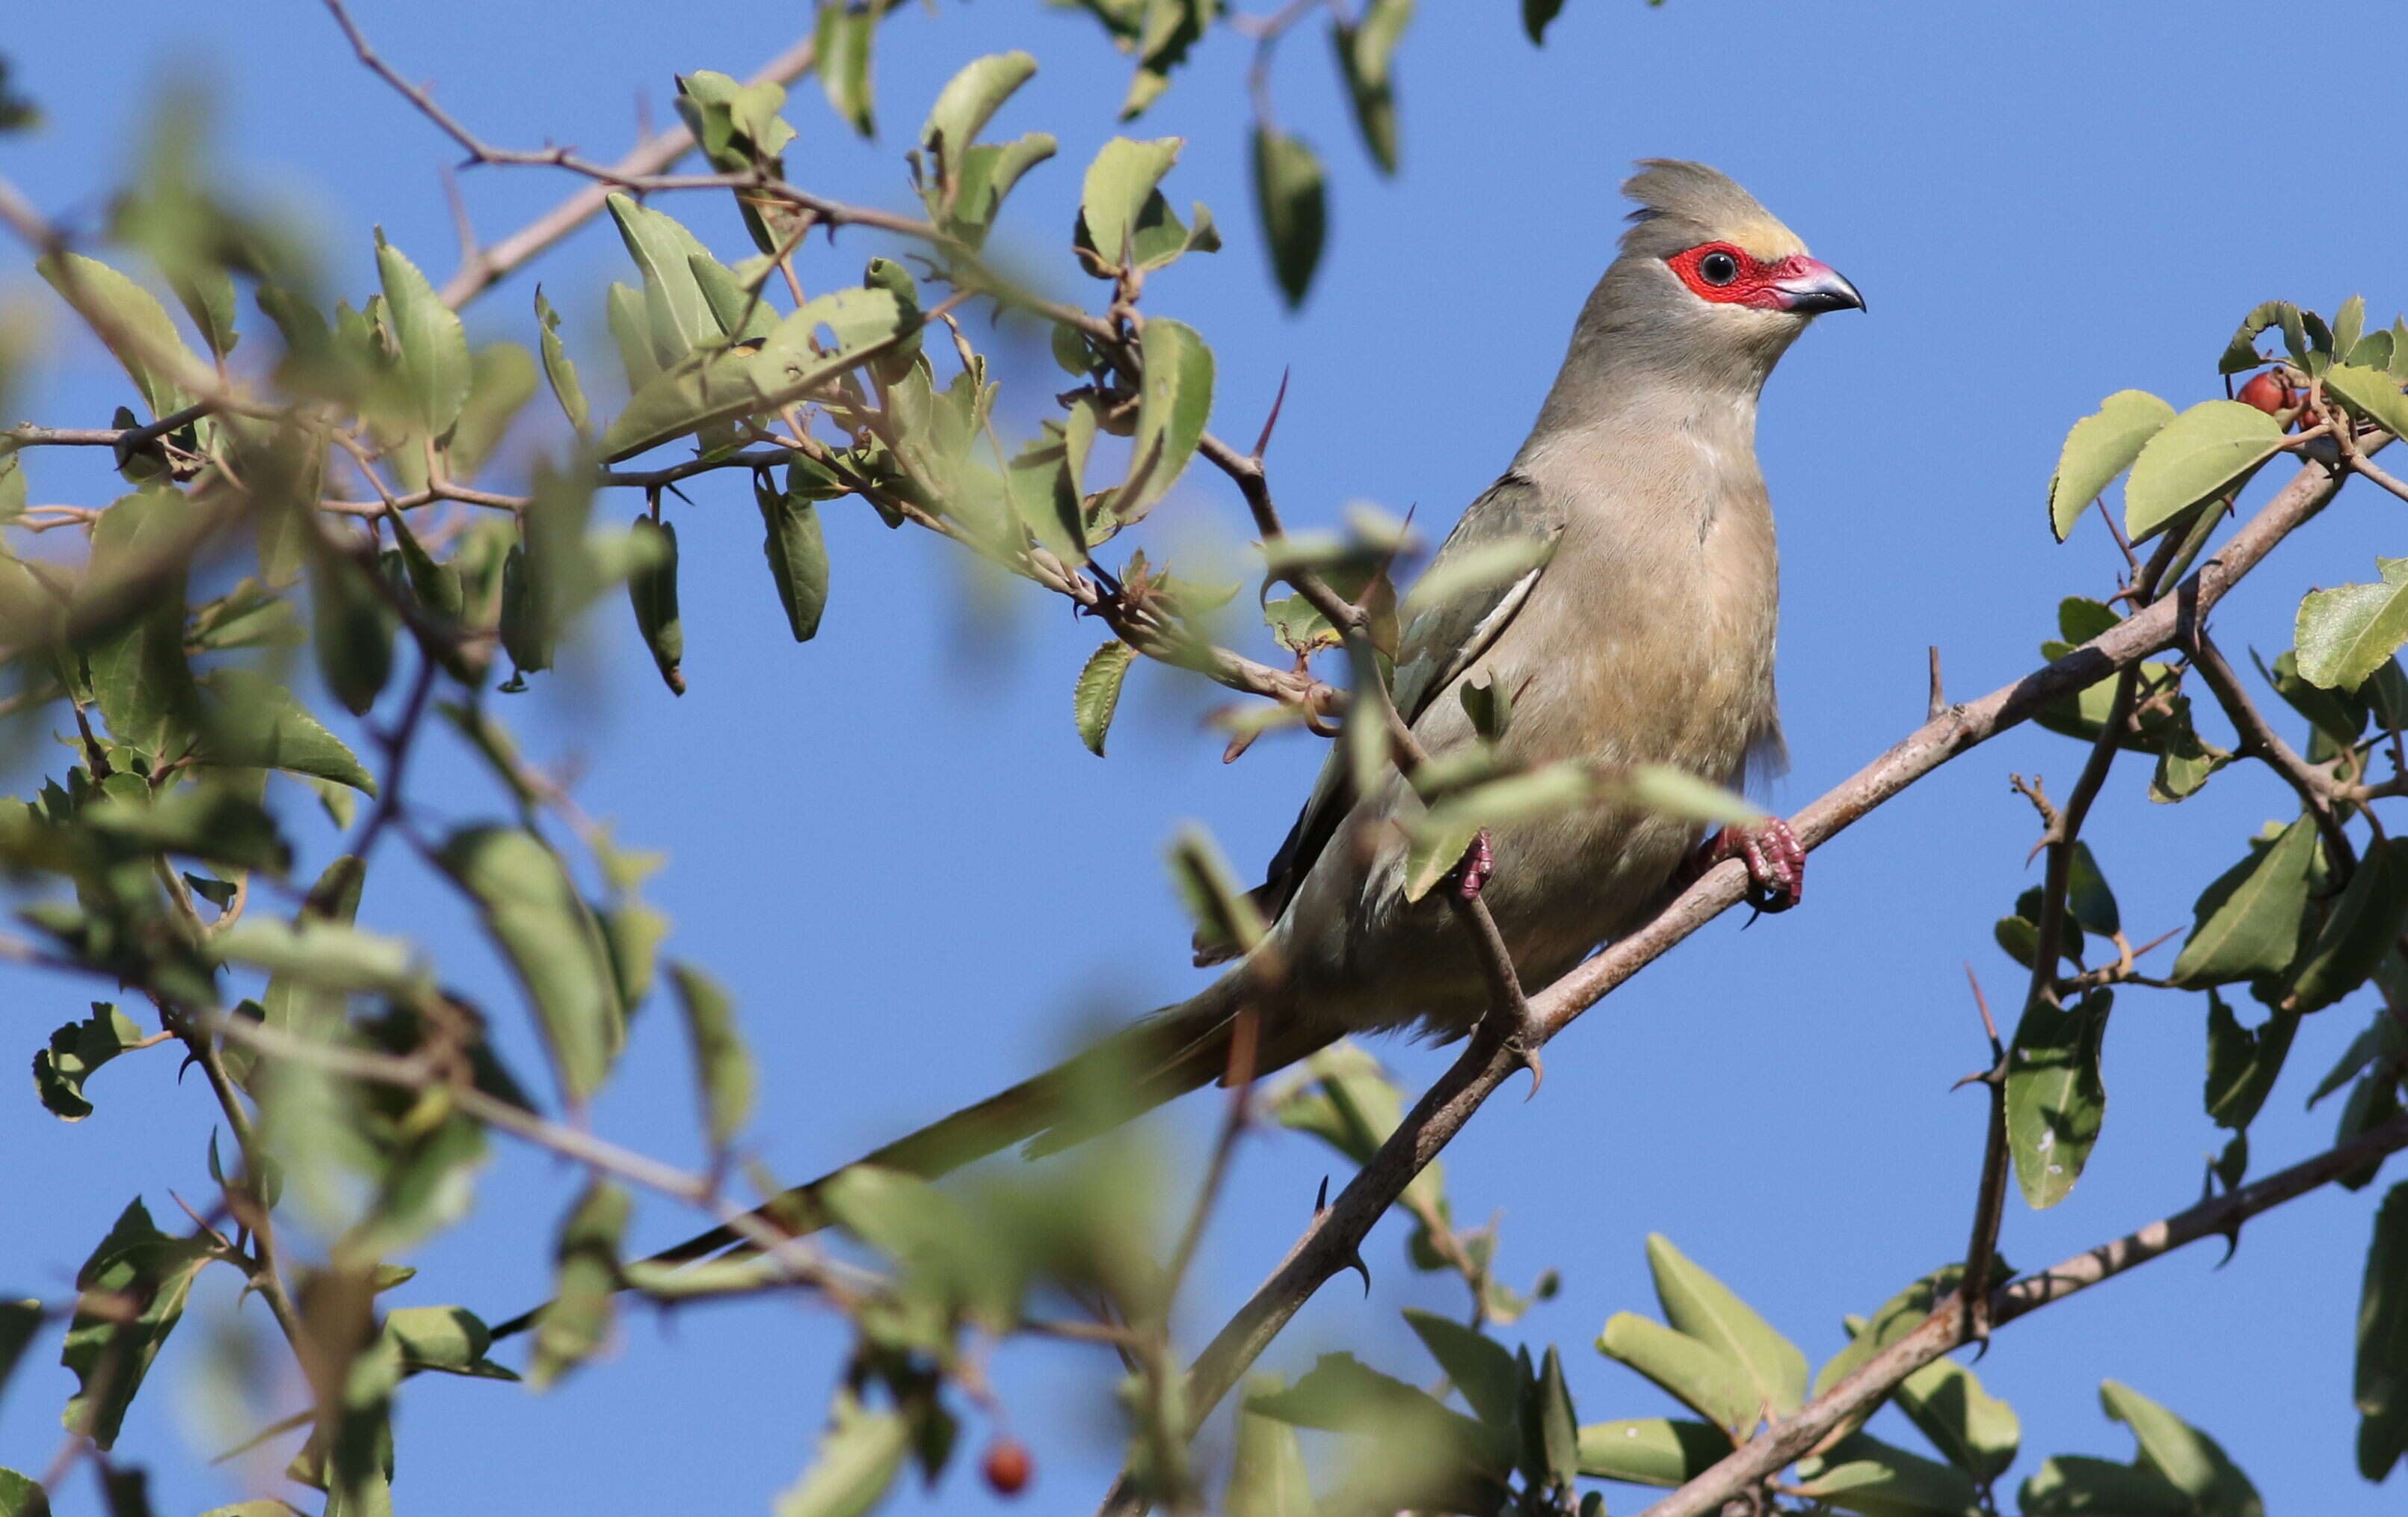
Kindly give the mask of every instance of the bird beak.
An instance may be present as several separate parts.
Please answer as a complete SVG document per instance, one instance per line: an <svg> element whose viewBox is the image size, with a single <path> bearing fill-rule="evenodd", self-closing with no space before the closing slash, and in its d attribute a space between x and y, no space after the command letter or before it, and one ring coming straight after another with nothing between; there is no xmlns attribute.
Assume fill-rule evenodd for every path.
<svg viewBox="0 0 2408 1517"><path fill-rule="evenodd" d="M1828 265L1809 257L1793 260L1794 270L1773 285L1786 311L1806 317L1842 309L1865 309L1865 301L1849 280Z"/></svg>

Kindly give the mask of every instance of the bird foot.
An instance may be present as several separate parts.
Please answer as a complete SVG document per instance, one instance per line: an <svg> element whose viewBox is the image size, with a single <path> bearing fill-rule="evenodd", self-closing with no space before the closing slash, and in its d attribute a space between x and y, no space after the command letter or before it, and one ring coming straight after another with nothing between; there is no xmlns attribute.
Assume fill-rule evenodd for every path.
<svg viewBox="0 0 2408 1517"><path fill-rule="evenodd" d="M1727 859L1738 858L1746 865L1749 876L1746 898L1754 909L1762 913L1779 913L1800 903L1807 853L1787 823L1776 817L1753 829L1735 824L1727 825L1705 845L1696 860L1698 873Z"/></svg>
<svg viewBox="0 0 2408 1517"><path fill-rule="evenodd" d="M1490 834L1484 827L1477 833L1448 877L1448 884L1459 900L1469 902L1478 899L1495 871L1495 861Z"/></svg>

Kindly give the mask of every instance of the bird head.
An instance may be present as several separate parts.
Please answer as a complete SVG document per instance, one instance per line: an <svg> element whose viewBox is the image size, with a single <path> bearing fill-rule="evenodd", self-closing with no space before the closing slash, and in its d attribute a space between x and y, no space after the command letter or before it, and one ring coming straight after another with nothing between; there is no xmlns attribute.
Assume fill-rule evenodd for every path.
<svg viewBox="0 0 2408 1517"><path fill-rule="evenodd" d="M1621 189L1636 205L1617 259L1592 294L1576 331L1567 374L1645 371L1652 376L1753 396L1783 352L1818 313L1864 308L1863 299L1848 279L1809 253L1803 242L1732 179L1712 167L1688 161L1643 159Z"/></svg>

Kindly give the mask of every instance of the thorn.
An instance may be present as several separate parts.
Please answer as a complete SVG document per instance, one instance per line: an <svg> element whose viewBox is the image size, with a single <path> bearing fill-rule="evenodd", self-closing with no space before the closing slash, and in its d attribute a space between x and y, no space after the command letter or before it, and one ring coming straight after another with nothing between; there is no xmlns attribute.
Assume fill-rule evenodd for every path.
<svg viewBox="0 0 2408 1517"><path fill-rule="evenodd" d="M1521 1067L1527 1069L1532 1078L1532 1084L1525 1098L1526 1103L1537 1095L1543 1081L1543 1065L1539 1052L1526 1043L1517 1034L1507 1045L1507 1050Z"/></svg>
<svg viewBox="0 0 2408 1517"><path fill-rule="evenodd" d="M1947 708L1943 689L1941 653L1937 645L1928 645L1928 690L1927 720L1937 720Z"/></svg>
<svg viewBox="0 0 2408 1517"><path fill-rule="evenodd" d="M2003 1057L2005 1051L1983 991L1971 965L1967 961L1964 966L1995 1061Z"/></svg>
<svg viewBox="0 0 2408 1517"><path fill-rule="evenodd" d="M1313 1209L1313 1215L1316 1220L1327 1210L1327 1202L1328 1178L1326 1174L1321 1180Z"/></svg>
<svg viewBox="0 0 2408 1517"><path fill-rule="evenodd" d="M1282 379L1272 406L1251 455L1253 461L1258 463L1262 460L1282 411L1292 371L1292 367L1283 367Z"/></svg>
<svg viewBox="0 0 2408 1517"><path fill-rule="evenodd" d="M1371 1278L1367 1266L1361 1256L1358 1246L1350 1246L1342 1262L1345 1267L1353 1269L1362 1277L1365 1295L1368 1299L1371 1290Z"/></svg>

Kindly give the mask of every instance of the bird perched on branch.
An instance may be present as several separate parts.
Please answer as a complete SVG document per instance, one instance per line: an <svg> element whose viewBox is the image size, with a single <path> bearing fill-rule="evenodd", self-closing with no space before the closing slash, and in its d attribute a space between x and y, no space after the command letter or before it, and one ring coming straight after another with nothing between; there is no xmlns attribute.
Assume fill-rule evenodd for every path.
<svg viewBox="0 0 2408 1517"><path fill-rule="evenodd" d="M1778 585L1774 526L1754 447L1758 395L1778 359L1818 313L1863 307L1857 292L1735 182L1702 164L1649 159L1622 188L1638 205L1615 259L1586 301L1552 391L1507 471L1470 507L1434 559L1428 576L1501 543L1527 543L1531 566L1409 610L1395 665L1393 703L1425 753L1440 757L1478 739L1457 685L1469 679L1511 692L1512 715L1498 744L1508 764L1661 765L1730 787L1783 756L1773 672ZM1271 925L1262 944L1192 999L1154 1013L1095 1050L868 1155L864 1162L934 1176L1027 1138L1054 1147L1223 1077L1244 1013L1254 1075L1289 1064L1349 1033L1412 1026L1443 1038L1468 1034L1493 1002L1474 943L1437 892L1408 898L1403 827L1420 802L1394 770L1369 794L1354 794L1345 756L1336 752L1254 898ZM1483 894L1522 982L1541 986L1645 918L1700 850L1700 824L1633 806L1603 804L1498 824L1487 837L1493 870ZM1726 829L1704 856L1745 858L1759 906L1794 905L1802 880L1803 852L1779 823L1748 835ZM763 1211L789 1229L818 1224L806 1185ZM1072 1114L1081 1086L1102 1073L1111 1088L1105 1111ZM695 1258L737 1241L722 1227L660 1256ZM1198 962L1234 956L1215 944Z"/></svg>

